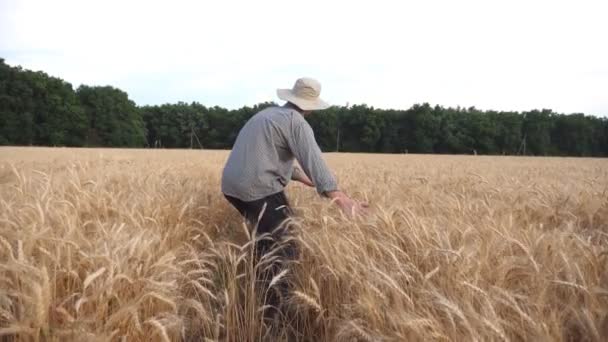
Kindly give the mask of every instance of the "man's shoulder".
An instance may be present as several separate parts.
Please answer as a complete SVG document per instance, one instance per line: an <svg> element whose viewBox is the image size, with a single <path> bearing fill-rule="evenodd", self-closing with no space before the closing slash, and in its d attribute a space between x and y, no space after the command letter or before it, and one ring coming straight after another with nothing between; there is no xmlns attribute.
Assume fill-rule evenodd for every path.
<svg viewBox="0 0 608 342"><path fill-rule="evenodd" d="M294 121L298 123L302 120L304 120L302 116L294 109L281 106L272 106L274 107L269 107L259 112L258 115L270 119L274 121L277 120Z"/></svg>
<svg viewBox="0 0 608 342"><path fill-rule="evenodd" d="M286 107L282 106L272 106L266 108L259 112L262 113L272 113L277 114L292 115L297 112L297 111L291 108Z"/></svg>

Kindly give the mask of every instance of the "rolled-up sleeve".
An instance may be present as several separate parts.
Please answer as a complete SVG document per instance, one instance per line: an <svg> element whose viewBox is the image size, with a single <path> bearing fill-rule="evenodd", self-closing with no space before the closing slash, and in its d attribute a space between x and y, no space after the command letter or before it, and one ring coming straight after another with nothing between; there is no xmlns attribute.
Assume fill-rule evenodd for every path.
<svg viewBox="0 0 608 342"><path fill-rule="evenodd" d="M290 148L293 154L298 161L306 175L311 179L320 195L324 195L327 192L334 191L338 189L336 181L329 168L323 158L322 153L315 139L313 131L309 124L303 118L297 119L292 120L291 133L287 140Z"/></svg>

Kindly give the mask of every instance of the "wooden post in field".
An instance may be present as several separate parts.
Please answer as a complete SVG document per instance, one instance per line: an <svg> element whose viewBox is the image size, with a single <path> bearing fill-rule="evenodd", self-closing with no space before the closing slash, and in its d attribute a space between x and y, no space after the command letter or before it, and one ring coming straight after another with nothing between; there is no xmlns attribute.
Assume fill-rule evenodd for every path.
<svg viewBox="0 0 608 342"><path fill-rule="evenodd" d="M520 145L519 151L518 152L518 156L523 150L523 154L525 157L526 153L526 134L524 134L524 136Z"/></svg>
<svg viewBox="0 0 608 342"><path fill-rule="evenodd" d="M337 133L336 150L336 152L339 152L339 148L340 134L340 128L338 125Z"/></svg>
<svg viewBox="0 0 608 342"><path fill-rule="evenodd" d="M337 130L336 147L336 152L339 152L340 136L340 120L338 116L337 121ZM349 106L349 102L347 102L345 107L346 107L347 110Z"/></svg>
<svg viewBox="0 0 608 342"><path fill-rule="evenodd" d="M190 149L193 149L193 142L195 137L196 139L200 149L204 149L204 148L199 139L195 131L194 130L193 125L191 125L190 142Z"/></svg>

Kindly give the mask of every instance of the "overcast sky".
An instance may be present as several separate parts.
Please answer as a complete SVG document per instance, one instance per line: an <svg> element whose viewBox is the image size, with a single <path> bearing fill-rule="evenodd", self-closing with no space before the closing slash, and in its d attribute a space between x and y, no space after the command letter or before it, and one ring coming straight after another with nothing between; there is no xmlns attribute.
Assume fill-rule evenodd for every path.
<svg viewBox="0 0 608 342"><path fill-rule="evenodd" d="M308 1L216 0L212 1L40 0L0 0L0 55L9 64L46 72L74 84L111 85L123 89L139 105L197 101L207 105L218 105L233 108L265 101L277 101L275 90L280 87L291 87L298 76L316 77L323 85L322 97L333 104L364 103L383 108L407 108L416 103L428 102L445 106L475 106L482 109L519 110L547 108L566 113L578 112L608 116L608 1L511 0L507 1L476 0L372 1Z"/></svg>

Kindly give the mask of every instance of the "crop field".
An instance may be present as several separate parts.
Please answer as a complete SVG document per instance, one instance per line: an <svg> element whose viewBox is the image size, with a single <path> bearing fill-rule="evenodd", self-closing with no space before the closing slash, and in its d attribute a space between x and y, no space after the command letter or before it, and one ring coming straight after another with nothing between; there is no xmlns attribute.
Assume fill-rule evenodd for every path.
<svg viewBox="0 0 608 342"><path fill-rule="evenodd" d="M261 295L254 277L260 266L253 265L252 235L236 211L220 194L220 175L227 151L34 148L0 148L0 341L446 341L608 341L608 161L604 159L406 155L326 154L326 158L346 193L370 203L371 213L351 220L312 189L290 183L286 192L298 215L294 219L300 251L298 263L279 276L293 285L280 319L271 327L262 324Z"/></svg>

